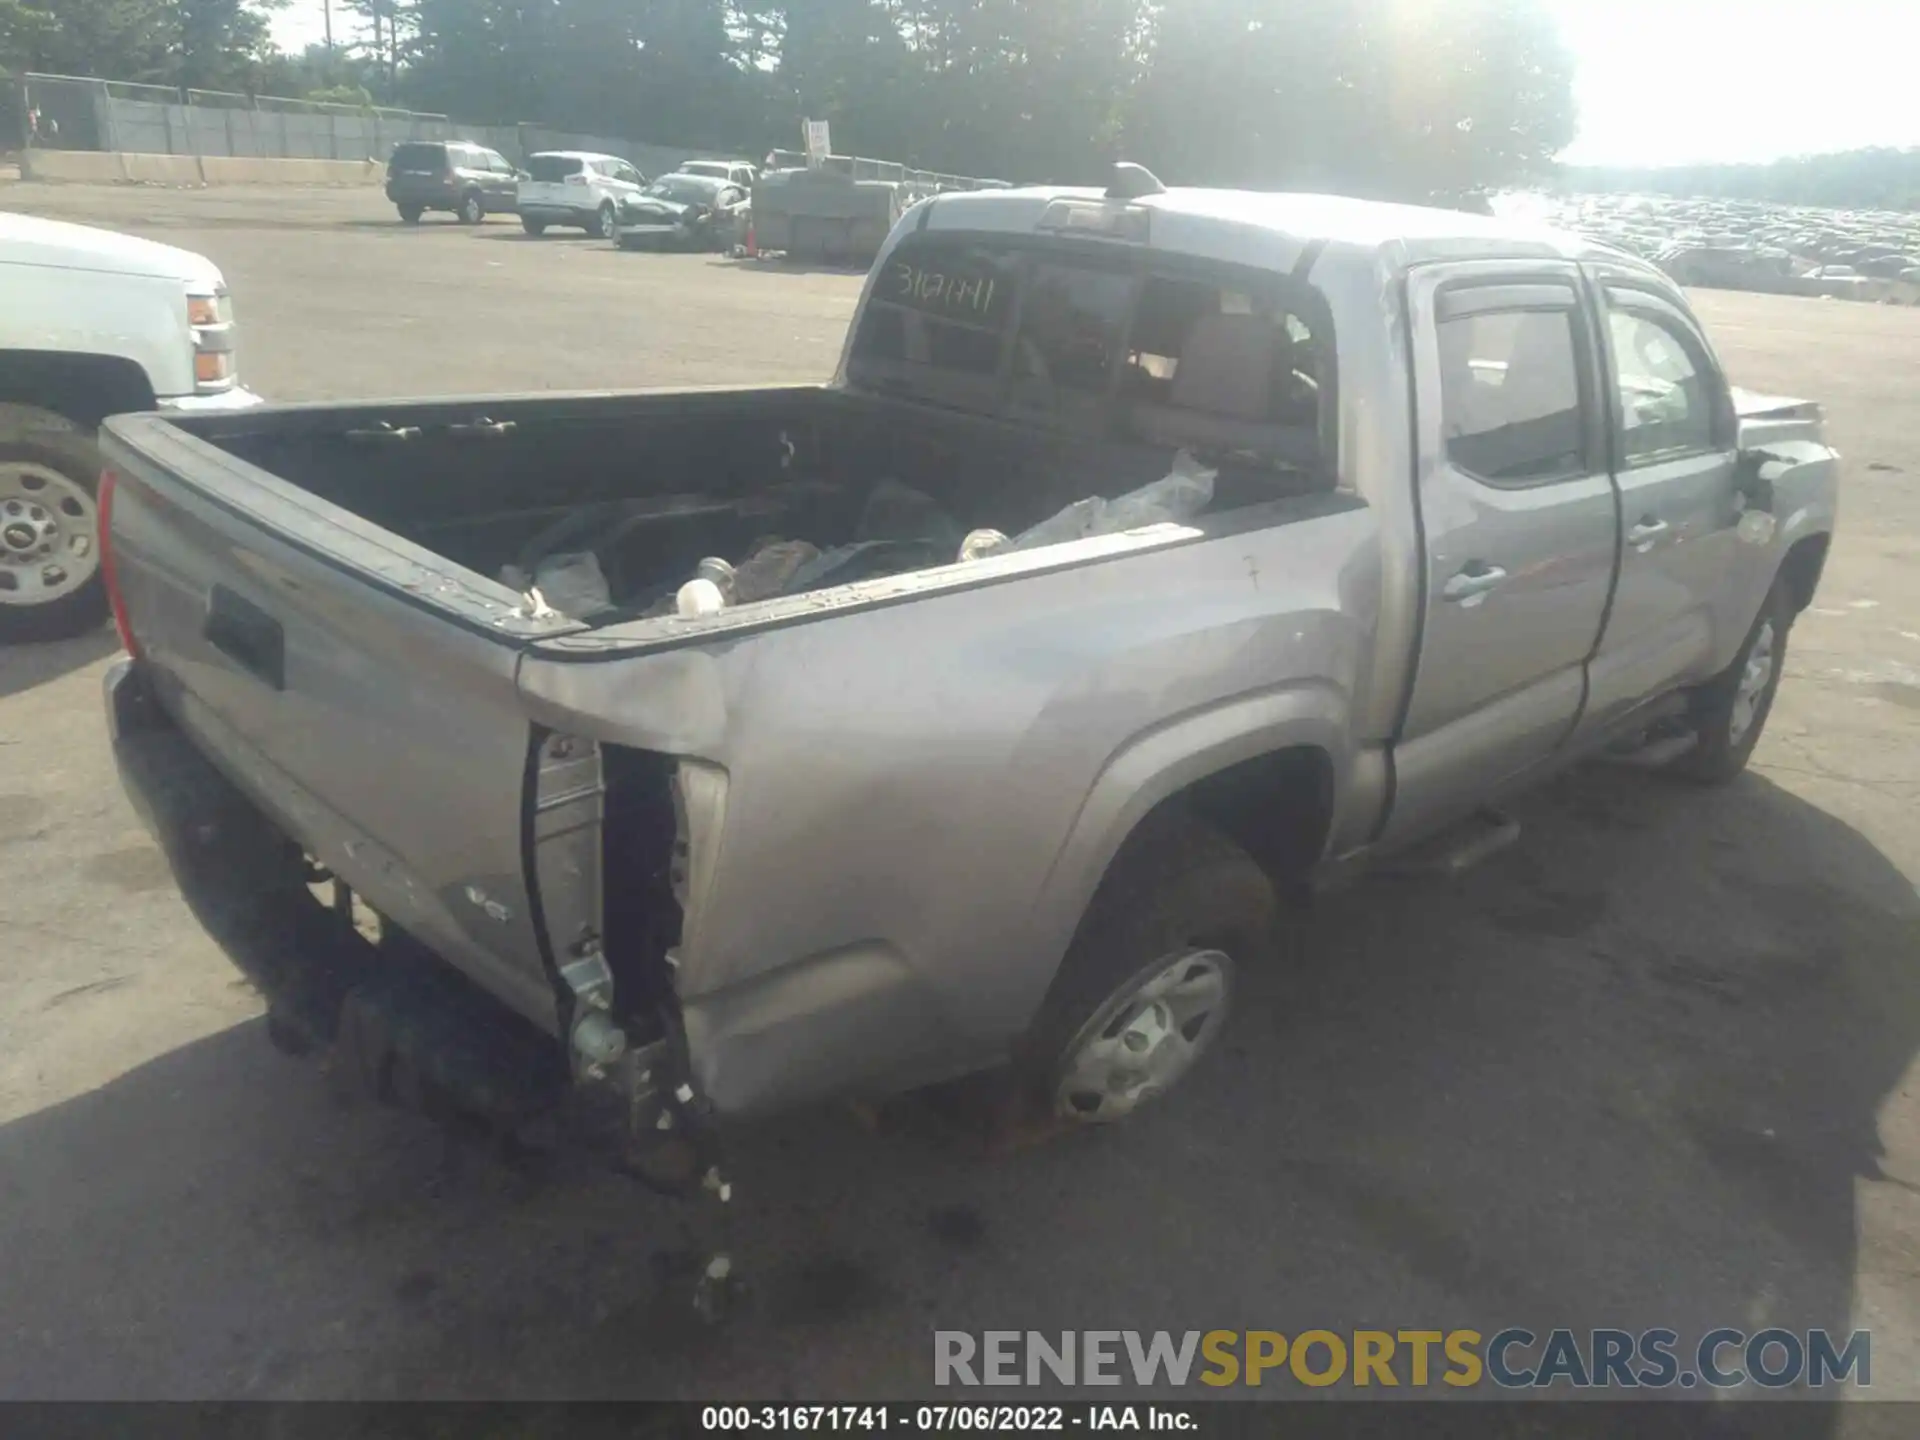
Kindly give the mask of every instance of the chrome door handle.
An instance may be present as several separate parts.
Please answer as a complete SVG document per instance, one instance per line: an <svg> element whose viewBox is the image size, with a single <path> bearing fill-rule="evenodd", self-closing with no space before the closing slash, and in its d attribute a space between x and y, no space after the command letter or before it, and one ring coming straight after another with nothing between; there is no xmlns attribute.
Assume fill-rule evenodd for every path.
<svg viewBox="0 0 1920 1440"><path fill-rule="evenodd" d="M1508 572L1501 567L1484 567L1459 572L1445 582L1442 593L1446 600L1460 604L1464 607L1472 607L1482 602L1487 594L1508 579Z"/></svg>
<svg viewBox="0 0 1920 1440"><path fill-rule="evenodd" d="M1645 520L1628 529L1626 536L1627 543L1641 553L1651 549L1655 541L1668 532L1669 526L1665 521Z"/></svg>

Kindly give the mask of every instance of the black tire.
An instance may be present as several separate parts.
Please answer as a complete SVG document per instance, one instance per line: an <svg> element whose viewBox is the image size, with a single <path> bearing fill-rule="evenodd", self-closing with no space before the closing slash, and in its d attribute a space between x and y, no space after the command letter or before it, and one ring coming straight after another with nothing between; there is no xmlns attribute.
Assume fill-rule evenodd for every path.
<svg viewBox="0 0 1920 1440"><path fill-rule="evenodd" d="M522 222L524 231L528 235L536 238L544 236L548 227L546 222L523 217Z"/></svg>
<svg viewBox="0 0 1920 1440"><path fill-rule="evenodd" d="M103 577L98 568L77 590L44 604L28 606L0 603L0 643L39 642L71 638L97 628L107 619L108 605ZM95 495L101 463L92 441L76 433L49 430L32 432L0 443L0 463L27 462L56 470L90 495Z"/></svg>
<svg viewBox="0 0 1920 1440"><path fill-rule="evenodd" d="M1075 1052L1086 1030L1117 998L1192 952L1218 951L1228 958L1221 1011L1229 1011L1235 975L1277 953L1280 903L1271 880L1244 850L1186 812L1171 808L1148 818L1117 855L1086 913L1034 1021L1017 1050L1016 1063L1031 1102L1066 1120L1093 1124L1111 1118L1061 1093Z"/></svg>
<svg viewBox="0 0 1920 1440"><path fill-rule="evenodd" d="M459 223L467 225L480 225L486 216L484 200L478 191L470 191L462 197L457 213Z"/></svg>
<svg viewBox="0 0 1920 1440"><path fill-rule="evenodd" d="M1786 584L1776 580L1732 665L1693 696L1691 722L1697 736L1697 744L1667 767L1671 776L1699 784L1726 784L1744 771L1765 727L1783 672L1789 635L1796 611ZM1765 636L1767 649L1767 673L1762 686L1752 701L1749 719L1741 684Z"/></svg>
<svg viewBox="0 0 1920 1440"><path fill-rule="evenodd" d="M588 227L588 234L594 238L609 239L614 236L616 217L614 206L610 202L600 205Z"/></svg>
<svg viewBox="0 0 1920 1440"><path fill-rule="evenodd" d="M412 204L401 204L396 207L403 224L414 225L419 223L424 212L424 207Z"/></svg>

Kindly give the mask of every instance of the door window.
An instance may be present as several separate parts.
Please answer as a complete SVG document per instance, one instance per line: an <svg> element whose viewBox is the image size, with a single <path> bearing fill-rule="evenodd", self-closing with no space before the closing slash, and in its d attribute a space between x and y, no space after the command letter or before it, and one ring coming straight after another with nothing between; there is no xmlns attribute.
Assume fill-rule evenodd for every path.
<svg viewBox="0 0 1920 1440"><path fill-rule="evenodd" d="M1617 309L1609 312L1609 338L1618 400L1616 441L1623 464L1643 464L1715 449L1713 405L1715 387L1697 347L1671 324L1651 314Z"/></svg>
<svg viewBox="0 0 1920 1440"><path fill-rule="evenodd" d="M1574 311L1559 309L1493 310L1443 319L1438 332L1442 387L1442 422L1447 460L1462 471L1495 485L1531 485L1580 476L1587 471Z"/></svg>

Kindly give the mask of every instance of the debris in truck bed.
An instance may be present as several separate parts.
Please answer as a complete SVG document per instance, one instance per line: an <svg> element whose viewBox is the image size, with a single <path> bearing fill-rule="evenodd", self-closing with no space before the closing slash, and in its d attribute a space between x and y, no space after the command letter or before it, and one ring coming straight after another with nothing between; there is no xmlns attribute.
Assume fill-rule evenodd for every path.
<svg viewBox="0 0 1920 1440"><path fill-rule="evenodd" d="M929 496L896 480L888 478L880 480L868 497L855 536L857 541L919 541L950 554L954 554L963 537L962 527Z"/></svg>
<svg viewBox="0 0 1920 1440"><path fill-rule="evenodd" d="M1004 532L994 529L979 529L968 533L961 546L957 560L963 563L983 558L1006 546L1010 539Z"/></svg>
<svg viewBox="0 0 1920 1440"><path fill-rule="evenodd" d="M771 538L762 540L748 557L736 565L734 571L734 596L736 603L747 604L785 593L793 574L820 555L818 547L806 541Z"/></svg>
<svg viewBox="0 0 1920 1440"><path fill-rule="evenodd" d="M959 524L928 495L896 480L884 478L876 485L866 501L852 542L823 551L809 546L813 553L795 564L771 594L789 594L950 564L964 534Z"/></svg>
<svg viewBox="0 0 1920 1440"><path fill-rule="evenodd" d="M892 478L881 480L868 495L850 542L824 549L804 539L765 536L738 562L714 555L700 561L692 574L666 593L653 592L642 613L645 618L715 614L733 606L1080 539L1193 518L1212 502L1217 472L1182 449L1166 477L1115 498L1088 496L1011 539L999 529L967 530L930 495ZM566 553L544 559L530 577L522 567L509 567L502 579L522 590L535 588L559 611L582 619L614 605L594 554ZM613 526L616 541L631 518Z"/></svg>
<svg viewBox="0 0 1920 1440"><path fill-rule="evenodd" d="M734 603L737 597L736 574L735 567L725 559L714 555L701 560L696 568L696 577L712 582L729 604Z"/></svg>
<svg viewBox="0 0 1920 1440"><path fill-rule="evenodd" d="M532 583L550 606L568 616L583 620L612 607L610 587L596 555L590 551L558 553L543 558L534 571Z"/></svg>
<svg viewBox="0 0 1920 1440"><path fill-rule="evenodd" d="M997 548L987 549L979 532L967 539L977 552L964 558L979 558L984 554L1029 550L1099 535L1113 534L1163 523L1183 523L1198 516L1212 502L1218 470L1201 464L1188 450L1177 452L1169 475L1112 500L1096 495L1079 500Z"/></svg>
<svg viewBox="0 0 1920 1440"><path fill-rule="evenodd" d="M676 594L674 602L676 613L684 618L718 613L728 607L727 597L713 580L697 577L681 586Z"/></svg>
<svg viewBox="0 0 1920 1440"><path fill-rule="evenodd" d="M944 549L925 539L880 539L859 541L820 553L814 560L796 570L781 593L790 594L926 569L949 563L952 549Z"/></svg>

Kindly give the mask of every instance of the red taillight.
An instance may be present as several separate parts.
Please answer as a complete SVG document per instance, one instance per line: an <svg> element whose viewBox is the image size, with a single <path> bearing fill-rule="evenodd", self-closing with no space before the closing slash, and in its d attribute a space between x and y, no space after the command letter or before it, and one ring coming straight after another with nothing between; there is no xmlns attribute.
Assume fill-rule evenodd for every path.
<svg viewBox="0 0 1920 1440"><path fill-rule="evenodd" d="M140 658L140 649L132 628L124 598L118 582L111 539L111 522L113 501L118 482L116 472L103 469L97 485L98 534L99 562L113 620L123 649L135 659Z"/></svg>

